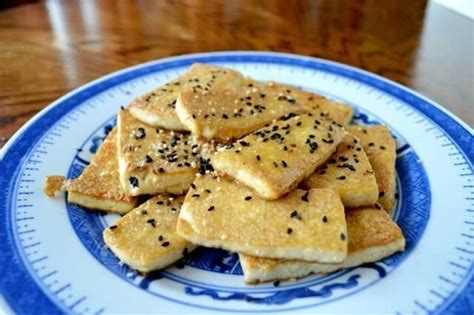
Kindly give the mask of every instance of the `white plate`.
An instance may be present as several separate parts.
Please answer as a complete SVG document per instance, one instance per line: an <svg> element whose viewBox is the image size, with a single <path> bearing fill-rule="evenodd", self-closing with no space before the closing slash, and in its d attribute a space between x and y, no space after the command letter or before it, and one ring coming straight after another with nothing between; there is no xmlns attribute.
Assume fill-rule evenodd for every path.
<svg viewBox="0 0 474 315"><path fill-rule="evenodd" d="M0 175L1 194L0 205L0 280L3 294L10 307L17 313L159 313L264 312L287 311L296 312L409 313L474 313L474 231L473 132L468 126L435 103L404 87L375 75L344 65L308 57L271 53L241 52L226 52L182 56L155 61L123 70L94 81L64 96L37 115L12 138L1 152ZM297 85L350 104L357 110L355 122L364 124L383 123L389 125L397 139L397 164L399 200L395 216L407 239L407 250L382 261L324 276L312 276L293 282L284 282L278 287L268 284L249 286L244 284L237 256L220 250L200 249L186 261L184 270L172 267L153 277L143 278L123 265L105 248L101 235L102 229L117 218L112 215L100 215L66 203L65 198L47 199L42 192L43 177L52 174L67 174L69 178L78 176L114 122L116 111L135 97L177 76L194 62L205 62L230 67L261 80L271 80Z"/></svg>

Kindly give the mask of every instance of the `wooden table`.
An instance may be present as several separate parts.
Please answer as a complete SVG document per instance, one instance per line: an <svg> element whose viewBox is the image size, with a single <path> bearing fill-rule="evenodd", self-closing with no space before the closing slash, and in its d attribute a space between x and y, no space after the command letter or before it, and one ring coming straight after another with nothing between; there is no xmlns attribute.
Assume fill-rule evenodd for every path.
<svg viewBox="0 0 474 315"><path fill-rule="evenodd" d="M226 50L265 50L295 53L330 59L365 69L404 84L435 100L462 118L470 125L474 126L473 37L473 21L435 4L410 0L371 0L343 1L280 0L258 1L253 0L159 1L62 1L58 0L21 6L0 12L0 148L17 129L36 113L58 97L91 80L118 69L146 61L174 55L196 52Z"/></svg>

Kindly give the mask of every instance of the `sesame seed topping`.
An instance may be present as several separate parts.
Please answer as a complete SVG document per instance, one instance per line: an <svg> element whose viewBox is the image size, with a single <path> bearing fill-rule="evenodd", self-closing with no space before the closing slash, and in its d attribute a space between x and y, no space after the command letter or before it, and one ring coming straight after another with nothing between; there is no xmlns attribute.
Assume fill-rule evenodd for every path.
<svg viewBox="0 0 474 315"><path fill-rule="evenodd" d="M215 208L215 206L210 206L208 209L208 211L213 211Z"/></svg>
<svg viewBox="0 0 474 315"><path fill-rule="evenodd" d="M227 114L223 114L222 117L222 118L227 119L229 118Z"/></svg>
<svg viewBox="0 0 474 315"><path fill-rule="evenodd" d="M239 142L242 146L247 147L251 145L249 143L242 140L243 141L239 141Z"/></svg>
<svg viewBox="0 0 474 315"><path fill-rule="evenodd" d="M374 146L374 144L375 143L371 142L367 145L370 146Z"/></svg>
<svg viewBox="0 0 474 315"><path fill-rule="evenodd" d="M134 187L139 187L139 182L137 178L132 176L133 177L129 177L129 181L132 186L132 187L136 188Z"/></svg>
<svg viewBox="0 0 474 315"><path fill-rule="evenodd" d="M147 222L149 224L154 228L156 227L155 223L155 219L148 219Z"/></svg>
<svg viewBox="0 0 474 315"><path fill-rule="evenodd" d="M340 176L335 179L341 180L345 180L346 178L346 176Z"/></svg>
<svg viewBox="0 0 474 315"><path fill-rule="evenodd" d="M292 234L293 230L292 228L287 228L287 234Z"/></svg>
<svg viewBox="0 0 474 315"><path fill-rule="evenodd" d="M383 197L385 193L383 192L385 191L380 191L378 195L380 199L382 197Z"/></svg>
<svg viewBox="0 0 474 315"><path fill-rule="evenodd" d="M260 155L257 155L256 158L257 161L260 161L261 159Z"/></svg>
<svg viewBox="0 0 474 315"><path fill-rule="evenodd" d="M309 202L308 196L309 194L309 192L307 191L302 195L301 200L305 202Z"/></svg>
<svg viewBox="0 0 474 315"><path fill-rule="evenodd" d="M382 144L380 147L381 150L385 150L386 149Z"/></svg>
<svg viewBox="0 0 474 315"><path fill-rule="evenodd" d="M201 196L198 194L193 194L192 197L198 198Z"/></svg>
<svg viewBox="0 0 474 315"><path fill-rule="evenodd" d="M322 219L323 222L326 223L328 222L328 220L327 216L323 216Z"/></svg>
<svg viewBox="0 0 474 315"><path fill-rule="evenodd" d="M119 226L115 225L113 225L108 228L111 230L113 230L117 228Z"/></svg>
<svg viewBox="0 0 474 315"><path fill-rule="evenodd" d="M142 211L141 209L141 214L146 215L147 214L147 210L143 209Z"/></svg>
<svg viewBox="0 0 474 315"><path fill-rule="evenodd" d="M158 240L161 241L163 240L163 236L161 235L159 235Z"/></svg>
<svg viewBox="0 0 474 315"><path fill-rule="evenodd" d="M196 189L196 188L195 184L191 183L190 187L191 185L191 188Z"/></svg>
<svg viewBox="0 0 474 315"><path fill-rule="evenodd" d="M341 233L340 235L340 239L343 241L345 241L346 237L344 233Z"/></svg>
<svg viewBox="0 0 474 315"><path fill-rule="evenodd" d="M153 162L153 159L148 155L145 156L145 161L146 163L150 163Z"/></svg>
<svg viewBox="0 0 474 315"><path fill-rule="evenodd" d="M247 196L243 199L246 201L248 201L252 199L252 197L251 196Z"/></svg>
<svg viewBox="0 0 474 315"><path fill-rule="evenodd" d="M286 162L287 161L282 160L281 162L284 168L286 168L288 166Z"/></svg>
<svg viewBox="0 0 474 315"><path fill-rule="evenodd" d="M145 129L141 127L139 128L138 128L136 133L134 134L134 138L138 140L139 139L141 139L145 137L146 135Z"/></svg>
<svg viewBox="0 0 474 315"><path fill-rule="evenodd" d="M163 242L161 245L162 247L166 247L169 246L170 243L167 241Z"/></svg>
<svg viewBox="0 0 474 315"><path fill-rule="evenodd" d="M164 202L160 200L160 201L157 202L157 205L163 205L164 203Z"/></svg>

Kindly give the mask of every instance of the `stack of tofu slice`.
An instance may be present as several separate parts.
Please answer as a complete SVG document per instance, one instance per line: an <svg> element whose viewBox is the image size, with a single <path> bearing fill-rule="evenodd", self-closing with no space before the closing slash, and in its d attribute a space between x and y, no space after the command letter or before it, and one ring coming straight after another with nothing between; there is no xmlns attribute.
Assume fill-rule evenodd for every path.
<svg viewBox="0 0 474 315"><path fill-rule="evenodd" d="M77 179L67 181L68 201L90 209L120 213L124 216L103 232L105 243L120 260L142 273L162 269L188 255L199 246L220 248L239 253L245 281L251 283L299 278L314 273L326 273L379 260L405 248L403 233L389 215L395 204L395 143L388 128L384 126L351 126L353 108L291 86L270 82L258 82L231 69L195 63L181 76L134 100L129 106L118 113L117 126L109 133L90 164ZM47 177L46 192L51 196L61 184L61 177Z"/></svg>

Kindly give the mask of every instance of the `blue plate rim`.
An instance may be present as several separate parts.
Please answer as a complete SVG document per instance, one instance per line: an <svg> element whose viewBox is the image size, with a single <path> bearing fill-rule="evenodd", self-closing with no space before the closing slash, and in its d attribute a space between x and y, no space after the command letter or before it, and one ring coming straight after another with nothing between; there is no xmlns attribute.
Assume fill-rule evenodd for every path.
<svg viewBox="0 0 474 315"><path fill-rule="evenodd" d="M436 108L442 114L449 117L451 121L439 121L421 109L408 102L409 105L422 113L426 116L442 129L446 135L450 136L453 143L459 145L458 141L454 141L457 135L452 136L443 125L455 124L466 132L471 136L471 144L473 131L467 124L439 104L404 86L375 74L350 66L336 62L322 59L292 54L268 52L238 51L227 51L223 52L218 52L190 54L156 60L129 67L112 73L92 81L68 93L52 103L38 113L17 131L13 137L7 142L0 152L0 170L3 174L7 173L4 167L4 159L11 147L14 147L21 135L30 128L33 124L52 110L59 104L88 88L97 85L114 77L141 69L145 69L153 65L165 64L171 62L207 57L222 58L213 62L225 62L225 58L235 57L250 58L255 58L255 60L240 60L243 62L264 62L269 60L261 60L267 58L279 58L289 63L288 60L293 60L293 64L297 66L304 62L311 63L321 66L327 65L337 68L341 71L346 71L370 78L375 82L381 81L387 85L397 88L406 94L408 98L417 98L425 103L427 112L431 108ZM472 168L473 152L474 148L468 144L468 150L465 150L465 145L461 145L460 153L461 151ZM1 279L0 287L4 296L10 305L17 304L5 294L5 283ZM9 215L7 211L0 211L1 225L6 223L6 219ZM9 186L3 185L2 190L8 197ZM0 248L11 250L8 244L0 244ZM374 86L381 90L381 86L358 80L366 84ZM0 229L0 237L8 232L4 229ZM0 267L1 275L5 272L5 267ZM337 72L338 75L349 77L351 76ZM8 183L5 177L0 182L4 183ZM0 258L0 262L5 262L5 258ZM320 69L324 71L333 72L327 69ZM451 300L448 306L451 305L455 302ZM399 94L396 98L403 99ZM59 307L55 305L50 302L51 306ZM472 278L472 264L470 272ZM466 280L470 282L468 274ZM9 210L6 206L4 210ZM473 288L468 288L470 292Z"/></svg>

